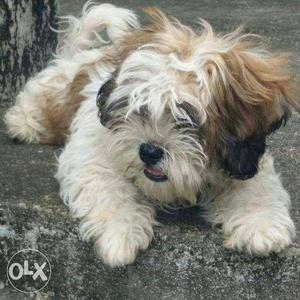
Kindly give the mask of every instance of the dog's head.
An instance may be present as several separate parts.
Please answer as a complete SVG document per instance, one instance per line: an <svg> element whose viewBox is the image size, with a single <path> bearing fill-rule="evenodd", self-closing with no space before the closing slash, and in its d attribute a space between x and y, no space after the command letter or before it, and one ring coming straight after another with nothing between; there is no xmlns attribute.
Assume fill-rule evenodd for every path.
<svg viewBox="0 0 300 300"><path fill-rule="evenodd" d="M203 29L200 34L179 23L176 19L167 17L159 11L153 9L149 11L153 24L143 29L132 31L118 46L118 60L120 60L117 71L112 77L99 91L98 100L101 123L110 130L111 139L109 146L115 162L122 171L149 197L163 201L169 201L180 198L195 202L195 197L211 169L218 169L228 176L237 179L249 179L257 173L260 158L265 150L265 143L267 135L279 128L281 124L286 122L290 105L299 109L294 97L294 82L287 70L287 57L280 55L274 55L265 50L256 42L257 37L245 34L241 34L240 30L221 36L215 34L207 22L201 21Z"/></svg>

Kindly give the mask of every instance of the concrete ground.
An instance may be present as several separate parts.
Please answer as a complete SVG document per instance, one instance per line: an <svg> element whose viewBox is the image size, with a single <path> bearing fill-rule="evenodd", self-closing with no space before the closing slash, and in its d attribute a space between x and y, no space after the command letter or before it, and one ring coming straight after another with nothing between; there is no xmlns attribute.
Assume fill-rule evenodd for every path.
<svg viewBox="0 0 300 300"><path fill-rule="evenodd" d="M0 299L136 299L286 299L293 300L300 299L300 167L300 118L295 114L286 127L280 130L269 139L270 148L276 159L276 168L282 175L284 185L291 194L293 204L292 216L296 224L298 235L294 245L283 253L265 258L258 258L225 250L222 246L222 239L218 228L213 229L204 222L199 209L191 209L174 213L159 213L159 220L162 225L156 228L156 237L148 250L140 254L134 264L127 267L111 269L94 256L92 245L81 241L78 235L78 221L71 219L66 208L58 197L58 186L52 176L55 171L55 154L59 153L59 149L47 146L16 144L5 136L2 120L0 126L0 155L1 159L0 178ZM145 6L157 6L177 16L184 22L195 27L199 16L206 18L219 30L226 31L244 22L248 30L267 36L274 47L293 52L298 59L293 65L295 74L299 75L300 33L300 0L273 0L257 1L235 0L169 1L147 1L130 0L110 2L137 10ZM16 291L10 287L6 277L6 265L11 255L23 248L37 248L49 257L52 267L52 279L46 288L38 294L28 295ZM62 0L60 13L67 14L78 13L83 1ZM5 110L1 108L1 119Z"/></svg>

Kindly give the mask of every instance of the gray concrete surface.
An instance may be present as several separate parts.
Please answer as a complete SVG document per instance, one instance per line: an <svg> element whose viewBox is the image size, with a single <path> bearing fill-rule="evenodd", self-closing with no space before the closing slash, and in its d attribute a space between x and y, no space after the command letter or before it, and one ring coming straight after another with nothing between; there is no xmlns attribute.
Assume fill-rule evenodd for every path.
<svg viewBox="0 0 300 300"><path fill-rule="evenodd" d="M128 267L112 269L105 266L94 256L92 245L81 241L77 233L78 221L72 220L58 196L58 185L52 177L55 170L55 154L60 150L46 146L17 144L5 137L2 120L0 126L0 155L1 159L0 176L0 299L179 299L286 299L293 300L300 299L300 177L299 173L300 165L300 117L294 115L288 125L270 138L269 143L276 160L276 169L281 172L284 184L291 195L293 203L292 215L297 227L298 238L290 249L279 255L272 255L267 258L257 258L225 250L222 246L222 239L217 228L213 229L204 222L198 209L191 209L175 213L159 213L159 220L162 225L156 229L156 237L148 250L138 256L136 263ZM299 75L300 33L300 0L237 1L232 0L174 1L130 1L110 1L116 4L135 9L146 6L158 6L175 15L188 24L195 26L198 15L210 21L217 29L225 31L245 22L250 31L266 35L275 47L294 52L296 59L293 66L295 74ZM39 249L48 256L52 266L52 279L46 288L38 294L28 295L15 291L10 287L6 277L6 265L10 256L18 250L29 247ZM61 2L61 12L65 14L78 13L83 1L65 1ZM1 118L5 110L1 109Z"/></svg>

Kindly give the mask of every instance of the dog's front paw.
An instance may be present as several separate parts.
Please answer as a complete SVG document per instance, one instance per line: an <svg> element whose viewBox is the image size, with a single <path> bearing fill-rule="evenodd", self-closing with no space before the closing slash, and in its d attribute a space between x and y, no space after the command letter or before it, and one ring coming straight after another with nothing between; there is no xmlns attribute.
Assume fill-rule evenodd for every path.
<svg viewBox="0 0 300 300"><path fill-rule="evenodd" d="M293 222L289 216L281 216L281 219L276 219L280 217L273 216L273 218L259 219L250 216L246 216L239 220L235 220L224 225L223 229L224 229L225 236L224 247L231 249L244 250L251 254L262 256L266 256L272 252L279 252L285 248L290 244L295 235L295 228Z"/></svg>
<svg viewBox="0 0 300 300"><path fill-rule="evenodd" d="M99 239L95 242L95 249L97 253L103 260L107 264L112 267L121 266L133 263L139 250L145 250L149 245L153 237L153 231L152 226L142 227L131 227L126 225L122 226L120 223L119 226L113 226L113 225L106 229Z"/></svg>

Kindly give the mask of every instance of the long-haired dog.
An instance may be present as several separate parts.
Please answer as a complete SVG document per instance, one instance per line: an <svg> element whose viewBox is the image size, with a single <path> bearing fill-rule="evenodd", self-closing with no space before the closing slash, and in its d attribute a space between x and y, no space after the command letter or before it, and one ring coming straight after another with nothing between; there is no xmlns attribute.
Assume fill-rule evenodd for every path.
<svg viewBox="0 0 300 300"><path fill-rule="evenodd" d="M94 239L96 251L108 265L115 266L133 263L139 249L146 249L151 241L155 222L154 203L166 205L172 202L195 204L200 194L209 220L214 224L222 224L226 247L246 251L252 254L263 255L280 251L291 243L295 235L295 228L289 214L290 198L274 169L272 156L266 150L266 137L286 122L291 107L300 109L295 97L295 82L288 69L288 61L285 55L273 54L263 48L257 36L242 33L238 30L225 35L217 35L206 21L200 19L199 32L195 31L156 9L148 9L149 25L141 28L135 13L109 4L98 5L89 3L84 7L82 18L65 17L68 27L57 55L48 67L29 81L5 116L5 120L10 136L29 143L66 144L60 157L56 177L60 184L62 198L75 217L81 218L80 232L84 239Z"/></svg>

